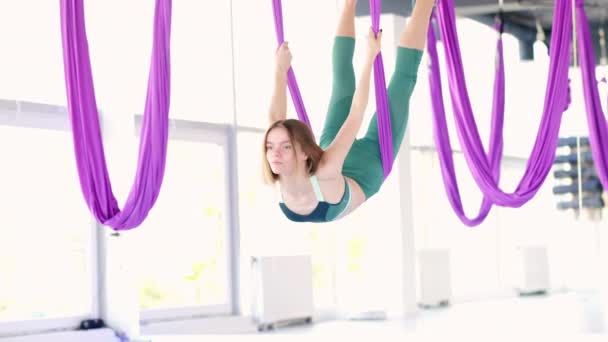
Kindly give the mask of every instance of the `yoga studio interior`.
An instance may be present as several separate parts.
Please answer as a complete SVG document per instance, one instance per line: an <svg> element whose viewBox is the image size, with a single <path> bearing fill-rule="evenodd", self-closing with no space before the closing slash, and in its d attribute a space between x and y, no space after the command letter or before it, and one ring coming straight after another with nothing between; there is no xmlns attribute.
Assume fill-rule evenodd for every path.
<svg viewBox="0 0 608 342"><path fill-rule="evenodd" d="M608 0L1 0L0 7L0 342L169 342L239 340L405 339L437 335L449 339L478 333L492 341L515 334L520 342L531 336L602 335L608 333L608 198L603 188L608 186Z"/></svg>

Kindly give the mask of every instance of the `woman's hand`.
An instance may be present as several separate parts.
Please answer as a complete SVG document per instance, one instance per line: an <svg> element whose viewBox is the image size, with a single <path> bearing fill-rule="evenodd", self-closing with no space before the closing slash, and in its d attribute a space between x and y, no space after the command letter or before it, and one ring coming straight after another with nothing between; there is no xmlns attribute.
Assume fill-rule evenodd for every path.
<svg viewBox="0 0 608 342"><path fill-rule="evenodd" d="M372 61L373 61L381 50L381 46L382 30L379 31L377 37L375 34L372 28L370 27L368 35L368 59Z"/></svg>
<svg viewBox="0 0 608 342"><path fill-rule="evenodd" d="M277 50L275 55L276 71L279 72L286 73L289 69L291 67L292 55L289 49L288 42L284 42Z"/></svg>

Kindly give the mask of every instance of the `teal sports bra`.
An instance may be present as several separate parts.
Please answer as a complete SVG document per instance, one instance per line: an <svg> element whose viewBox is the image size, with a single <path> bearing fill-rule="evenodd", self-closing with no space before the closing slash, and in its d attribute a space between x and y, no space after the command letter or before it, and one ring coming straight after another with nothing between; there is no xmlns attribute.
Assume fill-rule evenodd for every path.
<svg viewBox="0 0 608 342"><path fill-rule="evenodd" d="M306 215L299 214L292 211L281 201L279 205L285 216L290 220L296 222L315 222L313 223L329 222L338 218L348 208L351 201L351 190L348 182L344 177L345 185L345 190L341 200L337 203L329 203L325 201L319 185L317 177L313 175L310 178L317 201L318 199L318 204L312 212Z"/></svg>

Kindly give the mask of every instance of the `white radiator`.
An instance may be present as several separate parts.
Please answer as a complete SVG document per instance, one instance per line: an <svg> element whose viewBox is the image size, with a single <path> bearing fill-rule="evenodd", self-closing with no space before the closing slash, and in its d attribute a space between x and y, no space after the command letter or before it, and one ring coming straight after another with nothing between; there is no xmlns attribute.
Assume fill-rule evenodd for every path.
<svg viewBox="0 0 608 342"><path fill-rule="evenodd" d="M307 255L300 256L270 256L252 257L251 263L253 279L252 314L258 326L258 330L272 329L279 325L301 322L311 323L314 309L312 279L312 266L311 257Z"/></svg>
<svg viewBox="0 0 608 342"><path fill-rule="evenodd" d="M419 285L420 296L419 297L419 306L424 308L449 305L451 293L450 258L448 249L423 249L418 251Z"/></svg>
<svg viewBox="0 0 608 342"><path fill-rule="evenodd" d="M547 252L546 248L543 246L521 246L517 248L516 267L517 274L516 283L516 287L520 295L543 294L549 290L549 266Z"/></svg>

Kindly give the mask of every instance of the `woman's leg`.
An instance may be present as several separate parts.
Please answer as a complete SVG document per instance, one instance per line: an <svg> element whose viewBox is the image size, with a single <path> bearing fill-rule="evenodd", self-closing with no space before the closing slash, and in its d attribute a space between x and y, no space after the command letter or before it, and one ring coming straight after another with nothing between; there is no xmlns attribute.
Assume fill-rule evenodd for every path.
<svg viewBox="0 0 608 342"><path fill-rule="evenodd" d="M434 5L435 7L436 0L416 0L411 17L410 17L406 26L401 33L399 46L412 49L423 50L425 46L431 16Z"/></svg>
<svg viewBox="0 0 608 342"><path fill-rule="evenodd" d="M417 78L417 73L425 43L430 20L431 13L435 2L434 0L417 0L411 16L401 34L397 53L395 69L387 89L389 104L392 130L393 146L395 157L398 152L405 133L409 116L409 103ZM374 114L371 121L365 138L378 142L377 114Z"/></svg>
<svg viewBox="0 0 608 342"><path fill-rule="evenodd" d="M409 114L409 101L417 79L417 72L425 42L434 0L417 0L412 16L400 36L400 41L397 53L395 70L390 81L387 92L389 100L394 153L397 154L404 136ZM384 180L379 144L377 122L377 114L374 114L365 137L355 142L344 163L343 174L352 178L359 184L365 193L367 199L373 196L380 188Z"/></svg>
<svg viewBox="0 0 608 342"><path fill-rule="evenodd" d="M356 85L354 68L353 67L353 59L355 44L355 16L356 0L345 0L343 8L336 31L332 54L332 68L333 72L332 79L332 94L330 100L322 134L320 138L320 147L325 148L330 145L337 133L348 116L350 109Z"/></svg>
<svg viewBox="0 0 608 342"><path fill-rule="evenodd" d="M335 35L338 37L355 37L355 16L356 6L357 0L344 0L344 5L339 20Z"/></svg>

